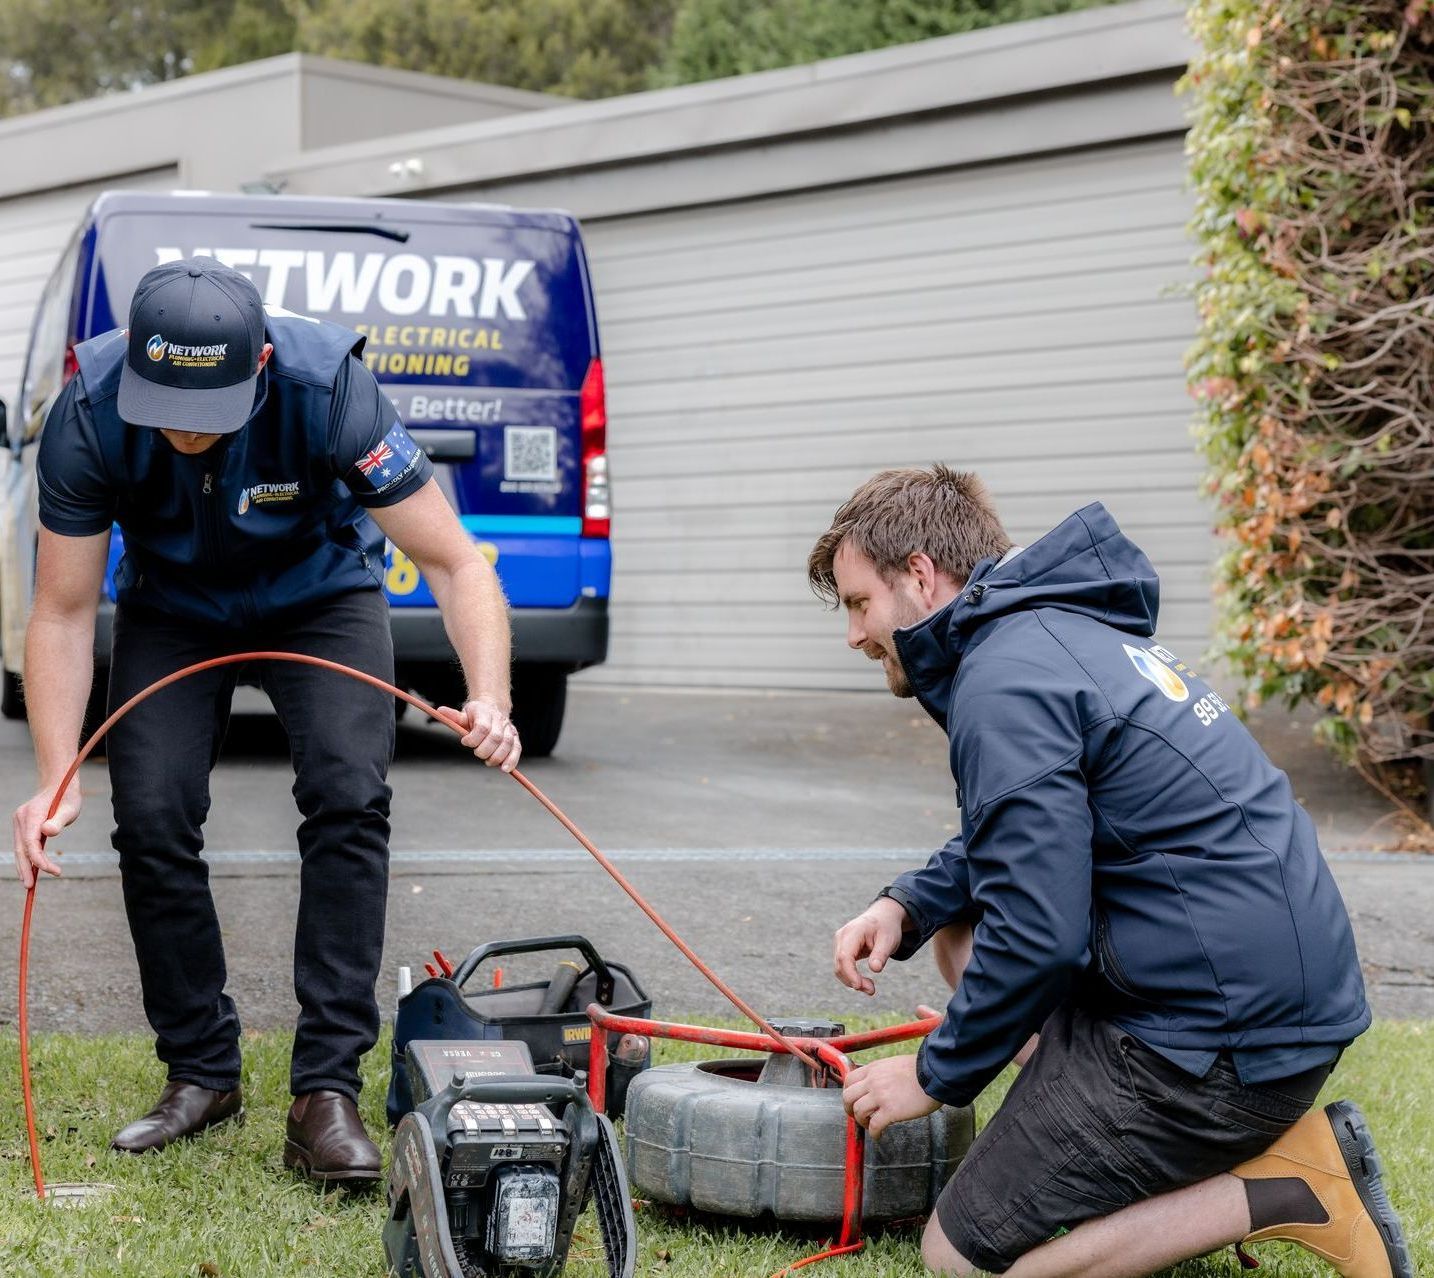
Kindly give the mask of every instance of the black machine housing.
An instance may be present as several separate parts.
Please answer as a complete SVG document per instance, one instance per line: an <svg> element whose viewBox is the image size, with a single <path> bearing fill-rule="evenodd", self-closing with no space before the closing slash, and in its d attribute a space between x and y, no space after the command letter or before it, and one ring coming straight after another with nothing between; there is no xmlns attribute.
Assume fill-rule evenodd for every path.
<svg viewBox="0 0 1434 1278"><path fill-rule="evenodd" d="M593 1001L620 1015L650 1018L653 1004L632 972L623 964L605 961L586 937L570 935L493 942L474 948L448 978L440 976L423 981L399 1001L395 1017L387 1116L393 1126L414 1106L404 1054L409 1043L417 1039L494 1040L520 1041L527 1045L537 1074L570 1077L589 1070L591 1026L584 1009ZM576 951L586 964L561 963L550 980L469 991L465 986L484 963L502 956L561 950ZM606 1112L612 1118L620 1117L631 1078L650 1064L650 1046L633 1060L610 1043Z"/></svg>
<svg viewBox="0 0 1434 1278"><path fill-rule="evenodd" d="M577 1219L589 1200L594 1203L610 1278L632 1278L636 1253L636 1233L625 1167L610 1119L594 1112L579 1081L536 1075L525 1043L500 1041L416 1040L405 1051L405 1068L417 1106L398 1123L387 1185L390 1212L382 1233L390 1278L549 1278L563 1270Z"/></svg>

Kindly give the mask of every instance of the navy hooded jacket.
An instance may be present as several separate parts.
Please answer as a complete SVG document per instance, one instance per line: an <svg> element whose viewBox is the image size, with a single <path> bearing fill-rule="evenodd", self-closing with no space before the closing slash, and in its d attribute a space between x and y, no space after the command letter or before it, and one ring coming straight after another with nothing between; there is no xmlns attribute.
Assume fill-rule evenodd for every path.
<svg viewBox="0 0 1434 1278"><path fill-rule="evenodd" d="M1293 796L1289 783L1222 700L1189 666L1154 641L1159 581L1151 564L1100 503L1093 502L1005 563L983 559L951 604L894 636L898 655L921 705L947 730L963 831L924 868L900 877L888 891L908 909L921 943L940 927L961 918L975 922L973 955L942 1023L918 1053L917 1078L927 1094L953 1104L969 1104L1059 1003L1073 996L1173 1060L1212 1062L1217 1051L1230 1050L1245 1082L1265 1081L1330 1058L1371 1023L1350 923L1308 815Z"/></svg>

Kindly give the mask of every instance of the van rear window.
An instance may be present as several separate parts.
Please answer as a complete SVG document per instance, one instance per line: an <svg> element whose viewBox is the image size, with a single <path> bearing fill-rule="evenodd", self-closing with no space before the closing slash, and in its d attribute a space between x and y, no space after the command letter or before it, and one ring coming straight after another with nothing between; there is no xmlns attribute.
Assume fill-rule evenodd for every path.
<svg viewBox="0 0 1434 1278"><path fill-rule="evenodd" d="M385 218L369 225L361 208L342 219L269 208L256 215L206 213L196 206L193 212L117 212L102 222L98 238L97 301L106 302L116 325L126 324L132 292L145 271L165 261L201 254L212 256L253 278L267 306L340 323L366 336L365 361L381 382L408 388L501 387L577 391L595 352L581 252L574 234L503 222Z"/></svg>

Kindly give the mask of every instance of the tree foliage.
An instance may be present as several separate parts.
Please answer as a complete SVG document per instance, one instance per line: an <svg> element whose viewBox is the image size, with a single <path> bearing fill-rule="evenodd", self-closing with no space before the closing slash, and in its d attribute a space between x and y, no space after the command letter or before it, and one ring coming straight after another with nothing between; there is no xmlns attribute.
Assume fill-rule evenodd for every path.
<svg viewBox="0 0 1434 1278"><path fill-rule="evenodd" d="M308 0L298 12L298 47L306 52L577 97L600 97L641 89L667 42L676 0L412 0L401 7L384 0Z"/></svg>
<svg viewBox="0 0 1434 1278"><path fill-rule="evenodd" d="M295 51L584 98L594 98L802 62L1100 4L1114 0L410 0L401 6L386 0L130 0L117 8L100 0L0 0L0 117L172 79L188 74Z"/></svg>
<svg viewBox="0 0 1434 1278"><path fill-rule="evenodd" d="M1105 4L1115 0L864 0L860 4L849 0L682 0L675 19L670 48L653 78L654 83L672 85L775 68Z"/></svg>
<svg viewBox="0 0 1434 1278"><path fill-rule="evenodd" d="M383 0L139 0L117 7L100 0L0 0L0 117L116 91L139 88L200 71L297 51L577 97L598 97L642 89L666 49L677 0L414 0L402 6Z"/></svg>
<svg viewBox="0 0 1434 1278"><path fill-rule="evenodd" d="M1187 144L1198 203L1193 225L1205 274L1196 287L1201 333L1188 361L1191 388L1202 407L1198 429L1229 548L1218 563L1225 654L1244 681L1249 703L1278 696L1291 705L1311 700L1328 711L1320 730L1349 758L1373 764L1434 754L1434 271L1434 1L1421 0L1195 0L1189 18L1201 48L1185 79L1195 112Z"/></svg>
<svg viewBox="0 0 1434 1278"><path fill-rule="evenodd" d="M293 47L294 21L284 8L284 0L143 0L118 6L99 0L0 0L0 116L11 115L121 90L128 90L174 79L192 72L282 53Z"/></svg>

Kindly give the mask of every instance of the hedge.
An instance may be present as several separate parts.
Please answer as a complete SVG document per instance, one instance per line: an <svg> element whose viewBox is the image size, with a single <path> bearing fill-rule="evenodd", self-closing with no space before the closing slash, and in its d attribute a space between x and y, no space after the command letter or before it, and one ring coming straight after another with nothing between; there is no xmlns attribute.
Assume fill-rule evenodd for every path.
<svg viewBox="0 0 1434 1278"><path fill-rule="evenodd" d="M1200 48L1182 84L1193 106L1187 149L1197 203L1191 227L1199 244L1198 339L1188 357L1189 386L1201 406L1196 431L1210 467L1207 482L1225 544L1217 566L1219 652L1240 682L1247 707L1272 699L1322 706L1321 735L1376 782L1390 780L1389 763L1434 759L1434 268L1434 0L1300 3L1295 0L1193 0L1188 21Z"/></svg>

